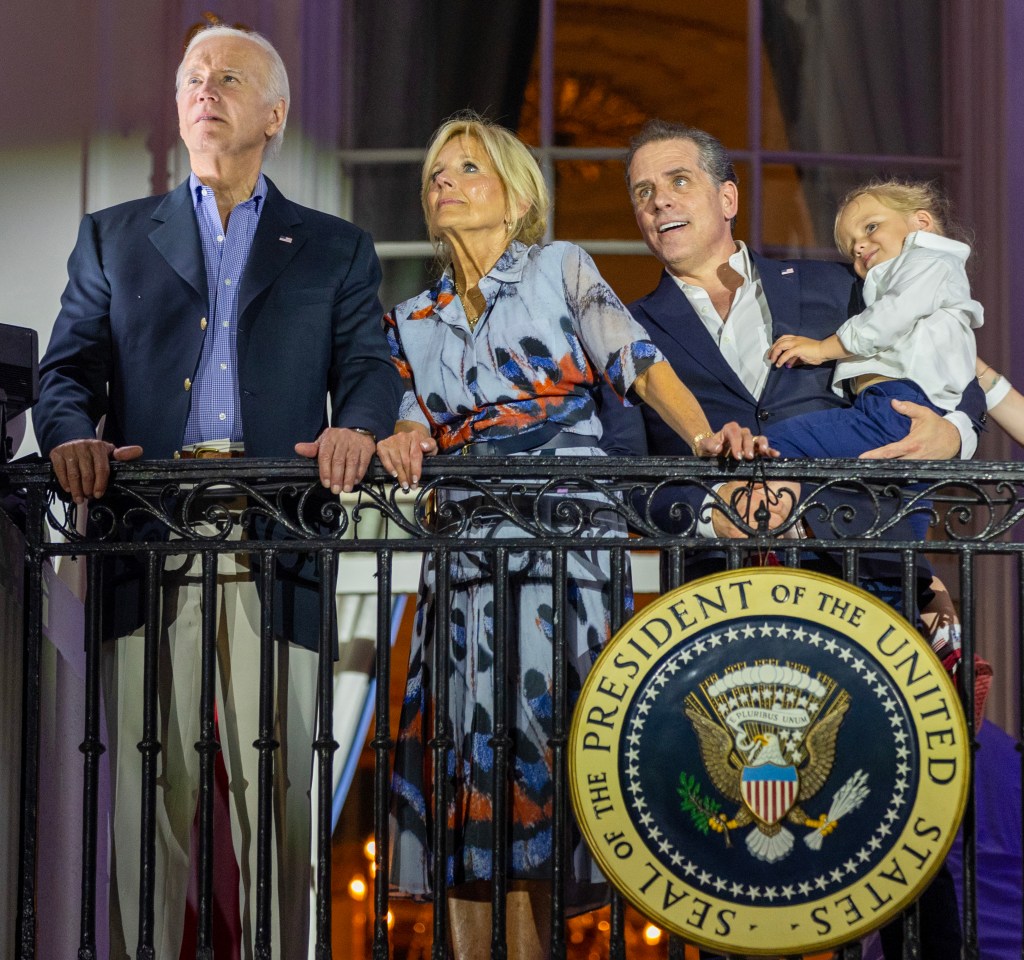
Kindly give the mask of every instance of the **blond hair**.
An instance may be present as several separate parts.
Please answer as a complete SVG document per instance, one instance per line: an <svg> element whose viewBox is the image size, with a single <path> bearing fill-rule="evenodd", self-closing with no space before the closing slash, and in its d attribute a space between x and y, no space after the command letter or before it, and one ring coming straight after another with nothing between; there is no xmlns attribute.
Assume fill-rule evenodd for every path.
<svg viewBox="0 0 1024 960"><path fill-rule="evenodd" d="M430 231L431 212L427 201L432 173L441 150L452 140L463 137L472 138L482 146L503 186L506 199L506 221L509 241L518 240L528 245L538 242L545 233L550 202L547 186L537 163L530 151L513 133L496 123L473 112L462 112L444 121L431 137L421 171L421 201L426 222L442 270L451 262L451 253L441 237Z"/></svg>
<svg viewBox="0 0 1024 960"><path fill-rule="evenodd" d="M844 212L851 203L863 196L871 196L887 207L905 216L909 216L919 210L927 212L932 218L935 233L960 239L963 232L954 219L951 202L935 182L906 180L898 178L874 179L851 190L840 202L834 225L834 240L840 252L849 257L849 249L844 246L839 236L839 223Z"/></svg>

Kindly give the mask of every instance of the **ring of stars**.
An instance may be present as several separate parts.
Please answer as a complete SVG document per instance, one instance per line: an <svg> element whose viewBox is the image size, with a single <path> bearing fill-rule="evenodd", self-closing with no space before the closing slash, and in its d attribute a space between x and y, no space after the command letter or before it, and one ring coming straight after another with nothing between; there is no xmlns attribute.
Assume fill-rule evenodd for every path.
<svg viewBox="0 0 1024 960"><path fill-rule="evenodd" d="M900 810L908 804L906 794L912 782L911 751L906 744L913 739L891 690L882 680L873 662L846 647L841 648L831 636L823 636L819 630L808 631L802 625L763 623L758 627L748 621L738 630L733 627L705 635L692 644L688 644L660 664L635 701L625 729L626 739L631 746L625 771L627 804L634 812L634 823L642 835L646 835L663 858L688 878L687 882L704 892L721 895L727 891L734 900L745 900L755 905L824 895L832 888L844 887L850 877L871 869L873 859L885 846L885 838L897 832L895 825L907 812ZM848 859L811 881L777 886L757 886L739 883L710 872L705 865L698 865L676 848L656 824L643 795L637 751L648 716L669 679L697 655L708 649L759 637L767 640L776 636L791 638L809 646L833 651L840 648L839 658L855 672L869 694L874 695L887 715L897 746L897 778L877 826L865 844ZM808 706L808 701L791 692L766 706ZM746 702L742 695L736 699Z"/></svg>

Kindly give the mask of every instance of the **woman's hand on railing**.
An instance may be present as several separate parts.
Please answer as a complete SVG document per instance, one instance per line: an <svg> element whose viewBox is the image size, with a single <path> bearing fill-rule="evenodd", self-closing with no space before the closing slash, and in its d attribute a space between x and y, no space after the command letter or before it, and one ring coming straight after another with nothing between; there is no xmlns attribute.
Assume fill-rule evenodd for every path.
<svg viewBox="0 0 1024 960"><path fill-rule="evenodd" d="M422 425L408 421L400 421L397 425L395 434L378 442L377 447L377 455L384 469L396 480L405 492L418 484L422 469L423 456L432 456L438 453L437 443Z"/></svg>

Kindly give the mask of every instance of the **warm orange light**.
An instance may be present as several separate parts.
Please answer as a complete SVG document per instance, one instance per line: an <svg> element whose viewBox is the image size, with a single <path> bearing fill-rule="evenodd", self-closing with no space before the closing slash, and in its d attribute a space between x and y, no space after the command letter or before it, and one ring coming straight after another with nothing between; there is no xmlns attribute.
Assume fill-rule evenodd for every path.
<svg viewBox="0 0 1024 960"><path fill-rule="evenodd" d="M389 910L387 916L387 925L389 930L393 928L395 922L393 912Z"/></svg>
<svg viewBox="0 0 1024 960"><path fill-rule="evenodd" d="M610 925L609 921L605 920L600 920L597 925L598 929L602 932L606 932L610 930Z"/></svg>
<svg viewBox="0 0 1024 960"><path fill-rule="evenodd" d="M424 923L417 921L413 927L414 932L418 934L422 934L426 931L426 927Z"/></svg>
<svg viewBox="0 0 1024 960"><path fill-rule="evenodd" d="M348 885L348 891L350 896L357 901L364 901L367 895L367 885L364 879L360 876L355 876L350 881Z"/></svg>
<svg viewBox="0 0 1024 960"><path fill-rule="evenodd" d="M363 848L366 858L371 861L375 861L375 842L372 838L367 841Z"/></svg>
<svg viewBox="0 0 1024 960"><path fill-rule="evenodd" d="M652 924L647 924L643 931L644 940L650 945L654 945L660 942L662 935L662 930Z"/></svg>

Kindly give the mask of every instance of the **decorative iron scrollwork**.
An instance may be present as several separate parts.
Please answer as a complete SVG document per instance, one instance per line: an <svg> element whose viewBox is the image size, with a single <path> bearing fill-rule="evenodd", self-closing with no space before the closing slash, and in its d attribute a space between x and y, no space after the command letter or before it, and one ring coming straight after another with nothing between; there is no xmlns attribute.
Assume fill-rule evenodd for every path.
<svg viewBox="0 0 1024 960"><path fill-rule="evenodd" d="M584 531L615 518L638 540L703 539L712 526L761 542L792 538L796 529L826 542L884 540L888 546L919 546L924 527L931 528L931 538L962 544L986 544L1009 537L1024 517L1024 473L1012 465L916 464L849 461L729 464L661 459L564 458L499 458L483 463L438 457L425 463L423 482L410 500L378 467L368 475L355 499L331 497L320 485L313 465L284 461L231 462L231 468L182 470L179 464L117 465L105 498L90 502L88 530L81 532L77 506L56 494L46 469L20 470L35 485L49 483L46 512L51 525L70 542L114 542L172 538L208 542L232 539L239 525L274 524L277 536L296 541L388 538L360 536L359 520L375 513L403 538L458 540L489 524L509 523L525 537L557 542L577 539Z"/></svg>

